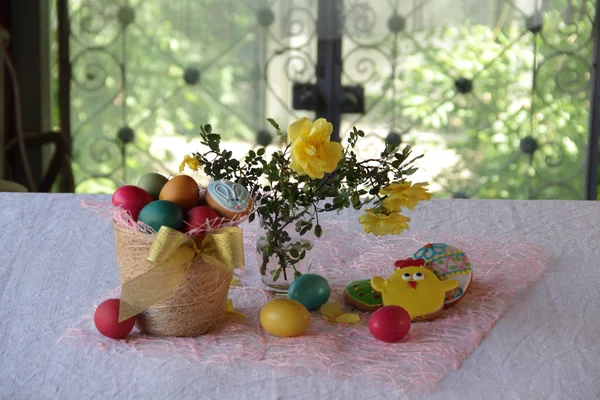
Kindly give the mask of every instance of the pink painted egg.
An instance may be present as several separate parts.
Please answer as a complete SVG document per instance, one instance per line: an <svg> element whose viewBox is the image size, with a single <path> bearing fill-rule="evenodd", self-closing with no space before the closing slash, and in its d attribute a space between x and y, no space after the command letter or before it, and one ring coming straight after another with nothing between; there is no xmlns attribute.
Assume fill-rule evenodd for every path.
<svg viewBox="0 0 600 400"><path fill-rule="evenodd" d="M379 308L370 318L368 326L370 333L378 340L390 343L398 341L404 338L409 331L411 326L411 318L409 314L404 308L394 305L390 305Z"/></svg>
<svg viewBox="0 0 600 400"><path fill-rule="evenodd" d="M211 208L207 206L198 206L189 210L185 215L184 222L185 220L185 231L186 233L194 229L202 227L202 231L206 231L210 229L214 229L220 225L222 219L216 211Z"/></svg>
<svg viewBox="0 0 600 400"><path fill-rule="evenodd" d="M132 185L129 185L118 188L114 193L112 197L112 202L113 206L120 207L129 212L133 219L137 221L141 209L154 200L150 194L141 188Z"/></svg>
<svg viewBox="0 0 600 400"><path fill-rule="evenodd" d="M135 316L118 323L120 300L115 298L116 299L110 299L103 302L98 306L94 315L94 323L99 332L104 336L115 339L121 339L127 336L131 331L135 323Z"/></svg>

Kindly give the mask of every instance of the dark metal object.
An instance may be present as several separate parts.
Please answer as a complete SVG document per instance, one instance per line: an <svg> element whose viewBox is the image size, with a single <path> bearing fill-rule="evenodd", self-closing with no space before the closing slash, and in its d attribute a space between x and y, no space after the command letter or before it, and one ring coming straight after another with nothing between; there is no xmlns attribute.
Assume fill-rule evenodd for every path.
<svg viewBox="0 0 600 400"><path fill-rule="evenodd" d="M473 89L473 81L469 79L463 77L459 78L455 81L455 87L458 93L465 94L466 94L470 93Z"/></svg>
<svg viewBox="0 0 600 400"><path fill-rule="evenodd" d="M257 144L263 147L265 147L271 144L273 140L273 135L268 131L264 129L261 129L257 132L256 136L256 140Z"/></svg>
<svg viewBox="0 0 600 400"><path fill-rule="evenodd" d="M533 138L534 137L528 136L520 140L520 150L521 152L526 154L533 155L538 148L539 147L537 141Z"/></svg>
<svg viewBox="0 0 600 400"><path fill-rule="evenodd" d="M317 33L318 37L317 52L317 95L316 113L318 118L326 118L333 126L332 140L340 141L339 127L341 122L342 104L342 86L341 82L342 66L342 28L341 17L344 5L342 0L319 0L318 7Z"/></svg>
<svg viewBox="0 0 600 400"><path fill-rule="evenodd" d="M459 191L459 192L454 193L452 196L453 199L469 199L470 197L467 193Z"/></svg>
<svg viewBox="0 0 600 400"><path fill-rule="evenodd" d="M533 14L527 18L526 22L526 26L529 31L534 34L537 34L541 32L543 27L544 22L544 18L542 12L538 10Z"/></svg>
<svg viewBox="0 0 600 400"><path fill-rule="evenodd" d="M598 180L599 158L600 120L600 78L599 74L600 52L600 0L595 1L596 8L593 33L594 39L592 62L591 86L589 121L588 138L586 178L585 197L588 200L596 200L598 195Z"/></svg>
<svg viewBox="0 0 600 400"><path fill-rule="evenodd" d="M19 85L20 93L21 124L23 132L41 132L50 130L51 120L50 94L48 90L51 84L50 63L50 55L49 46L41 39L49 37L49 3L30 0L12 0L10 5L11 21L8 29L10 33L10 55ZM12 167L13 174L11 180L24 184L31 190L35 190L35 183L41 181L44 168L43 159L45 153L41 147L27 149L27 157L31 171L31 177L26 173L20 158L13 155L7 160ZM15 123L13 132L9 132L5 140L17 136L17 123ZM8 78L5 85L15 90Z"/></svg>
<svg viewBox="0 0 600 400"><path fill-rule="evenodd" d="M391 32L396 33L403 32L406 26L406 19L402 16L398 14L393 14L388 21L388 28Z"/></svg>
<svg viewBox="0 0 600 400"><path fill-rule="evenodd" d="M65 156L70 160L72 152L71 143L71 119L70 110L71 102L70 98L71 70L69 48L70 22L69 24L68 0L57 0L56 8L57 6L58 34L58 47L59 81L58 85L59 109L61 132L65 139L67 144L65 152ZM74 192L75 187L71 169L70 162L62 166L61 173L62 177L59 188L61 192Z"/></svg>
<svg viewBox="0 0 600 400"><path fill-rule="evenodd" d="M396 132L392 131L386 136L385 140L386 144L391 145L389 146L397 147L402 143L402 139L400 134Z"/></svg>
<svg viewBox="0 0 600 400"><path fill-rule="evenodd" d="M119 140L125 144L133 142L134 138L135 138L135 134L134 130L130 127L129 126L125 126L120 128L118 132L118 136Z"/></svg>
<svg viewBox="0 0 600 400"><path fill-rule="evenodd" d="M365 113L365 103L364 88L358 85L352 86L342 86L341 79L343 69L342 54L342 19L344 3L340 0L320 0L318 9L317 32L318 41L317 47L316 84L304 83L294 83L293 88L293 108L299 110L315 110L318 118L325 118L333 124L332 140L340 141L339 127L342 113Z"/></svg>
<svg viewBox="0 0 600 400"><path fill-rule="evenodd" d="M267 27L271 25L274 21L275 17L271 9L267 8L262 8L264 9L259 10L257 14L257 18L260 25Z"/></svg>
<svg viewBox="0 0 600 400"><path fill-rule="evenodd" d="M293 108L297 110L307 110L311 111L316 110L318 93L314 84L306 83L299 83L297 82L293 84L292 103Z"/></svg>
<svg viewBox="0 0 600 400"><path fill-rule="evenodd" d="M295 110L303 110L316 111L319 104L324 104L324 100L320 96L316 85L308 83L294 83L293 88L293 98L292 105ZM365 113L365 105L364 88L359 85L354 86L342 86L342 96L340 108L341 113Z"/></svg>
<svg viewBox="0 0 600 400"><path fill-rule="evenodd" d="M188 67L184 70L184 74L183 78L186 84L191 85L197 84L200 80L200 73L198 69L194 67Z"/></svg>
<svg viewBox="0 0 600 400"><path fill-rule="evenodd" d="M37 188L37 191L46 193L51 191L53 185L60 172L62 178L60 182L65 181L66 186L74 187L73 176L70 163L66 157L66 153L68 148L68 140L59 132L43 132L45 133L26 134L24 138L25 144L28 149L35 148L41 148L50 143L54 144L54 152L40 183ZM18 138L14 138L6 144L5 151L6 156L12 153L18 156Z"/></svg>
<svg viewBox="0 0 600 400"><path fill-rule="evenodd" d="M343 86L342 91L341 113L358 113L363 114L365 111L365 101L364 88L359 85L354 86Z"/></svg>
<svg viewBox="0 0 600 400"><path fill-rule="evenodd" d="M135 21L135 11L132 7L127 5L122 5L119 9L117 13L117 18L121 24L121 25L125 26L129 25Z"/></svg>

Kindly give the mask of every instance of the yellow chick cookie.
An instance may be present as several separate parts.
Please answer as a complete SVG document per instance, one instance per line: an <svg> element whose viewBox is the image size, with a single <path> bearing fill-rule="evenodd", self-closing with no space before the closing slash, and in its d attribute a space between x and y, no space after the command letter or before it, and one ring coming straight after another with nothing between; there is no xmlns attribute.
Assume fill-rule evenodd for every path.
<svg viewBox="0 0 600 400"><path fill-rule="evenodd" d="M412 266L398 269L387 279L376 276L371 279L371 286L376 291L382 293L383 305L396 305L405 309L410 314L412 321L424 321L433 319L439 316L443 310L446 292L457 290L458 282L455 280L450 280L440 281L433 272L423 267Z"/></svg>

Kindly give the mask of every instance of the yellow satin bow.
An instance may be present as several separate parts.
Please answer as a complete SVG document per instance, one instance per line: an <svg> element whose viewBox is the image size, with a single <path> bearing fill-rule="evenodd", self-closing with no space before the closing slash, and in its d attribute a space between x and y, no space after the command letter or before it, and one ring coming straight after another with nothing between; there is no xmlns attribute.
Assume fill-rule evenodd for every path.
<svg viewBox="0 0 600 400"><path fill-rule="evenodd" d="M218 229L206 235L202 243L201 250L197 247L195 241L189 236L168 227L162 226L159 231L146 259L156 266L143 274L123 284L119 314L119 322L138 314L170 295L176 287L196 256L200 255L206 263L225 271L229 272L244 265L243 241L241 228L233 227Z"/></svg>

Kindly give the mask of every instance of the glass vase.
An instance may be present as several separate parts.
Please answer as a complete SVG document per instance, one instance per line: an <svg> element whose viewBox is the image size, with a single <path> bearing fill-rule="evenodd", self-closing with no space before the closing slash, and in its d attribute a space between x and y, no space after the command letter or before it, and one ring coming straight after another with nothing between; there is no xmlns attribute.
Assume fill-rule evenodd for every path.
<svg viewBox="0 0 600 400"><path fill-rule="evenodd" d="M262 282L272 291L279 293L287 293L289 287L295 278L310 271L313 258L314 235L309 234L299 235L295 230L293 223L287 226L284 230L289 236L290 240L279 248L274 248L270 257L266 251L268 244L269 229L261 222L256 245L256 258ZM285 268L280 268L283 264Z"/></svg>

